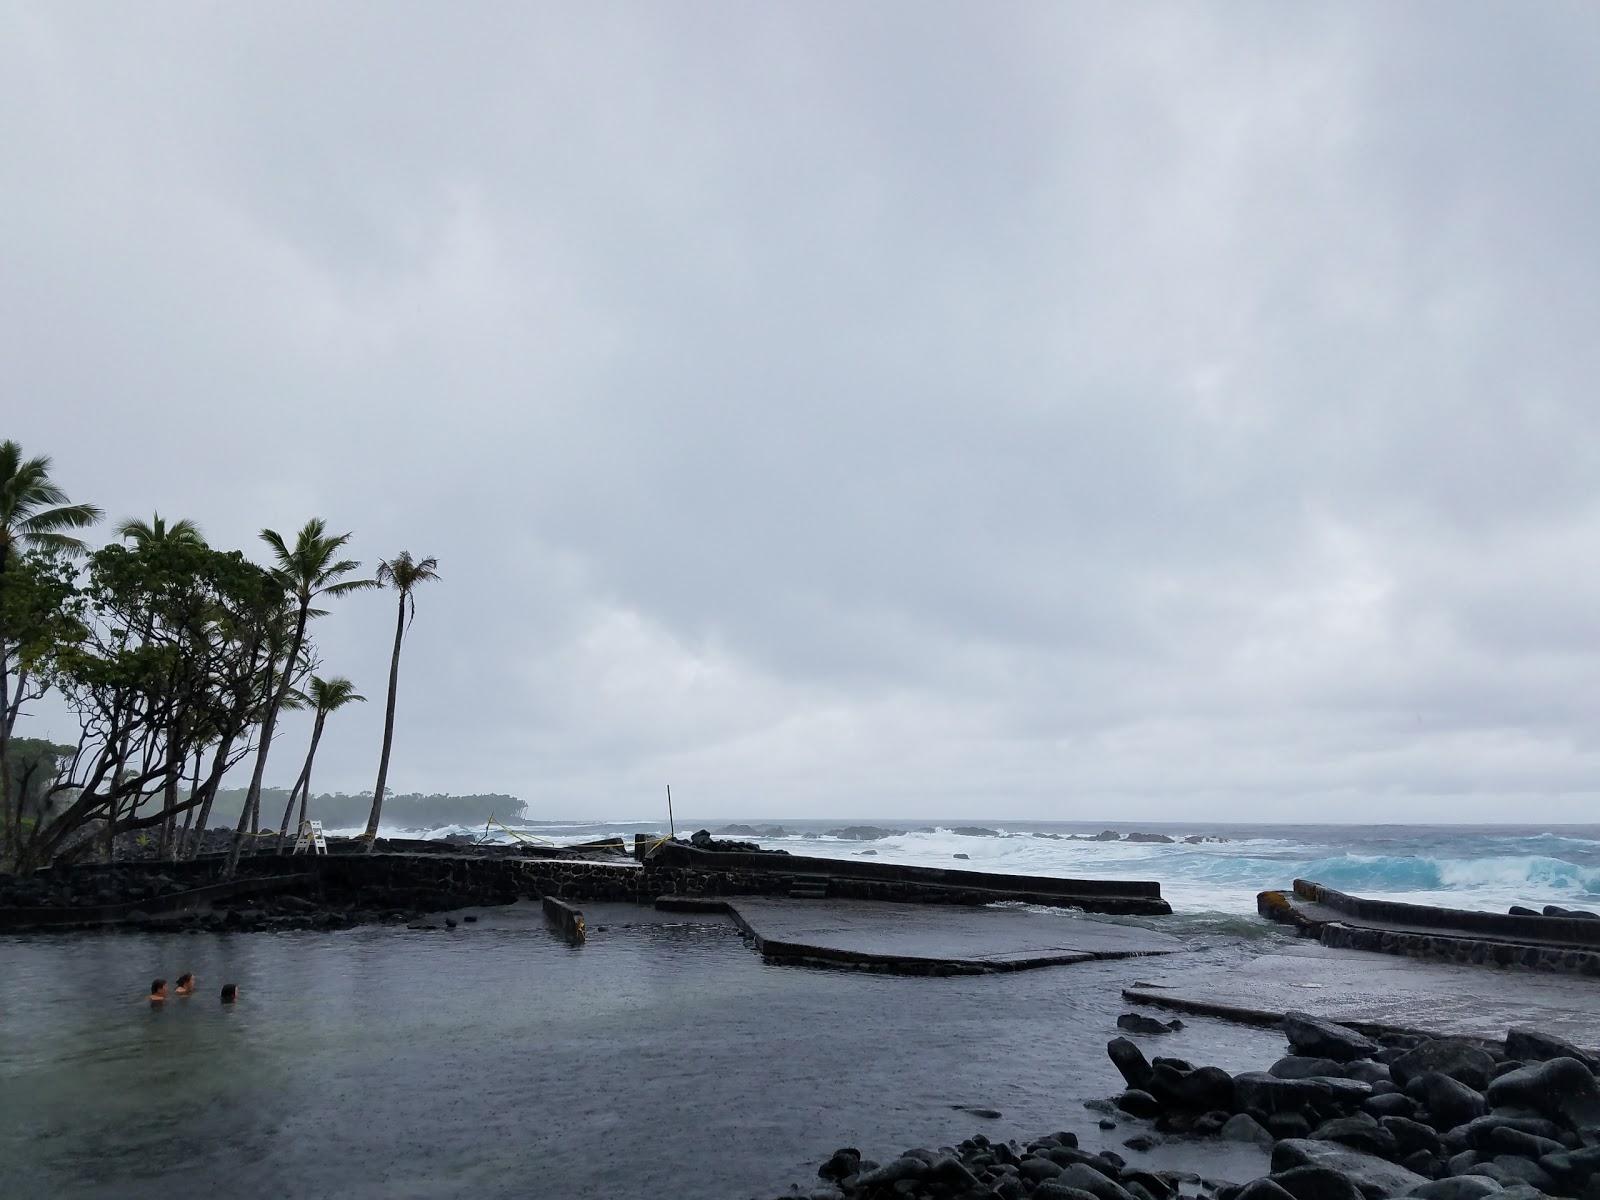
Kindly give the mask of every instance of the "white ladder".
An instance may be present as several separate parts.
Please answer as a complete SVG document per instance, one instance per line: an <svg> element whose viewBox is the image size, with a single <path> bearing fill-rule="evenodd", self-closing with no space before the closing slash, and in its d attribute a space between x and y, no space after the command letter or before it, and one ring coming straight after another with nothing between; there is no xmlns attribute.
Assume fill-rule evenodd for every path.
<svg viewBox="0 0 1600 1200"><path fill-rule="evenodd" d="M292 853L296 854L304 852L328 854L327 845L322 826L320 821L307 820L302 822Z"/></svg>

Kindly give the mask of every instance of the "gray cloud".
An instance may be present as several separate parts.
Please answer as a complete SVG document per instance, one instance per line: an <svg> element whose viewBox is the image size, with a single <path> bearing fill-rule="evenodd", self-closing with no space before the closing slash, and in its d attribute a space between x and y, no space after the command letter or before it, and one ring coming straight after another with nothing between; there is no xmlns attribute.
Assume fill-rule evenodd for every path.
<svg viewBox="0 0 1600 1200"><path fill-rule="evenodd" d="M1599 16L1592 7L1186 5L607 6L120 8L9 4L0 17L0 382L6 434L56 456L62 482L113 512L194 515L220 545L324 514L372 560L404 547L441 557L406 655L395 781L405 788L515 790L546 814L651 814L666 780L702 813L1356 819L1594 819L1599 517L1600 290ZM318 633L328 667L381 689L390 613L365 597L341 606ZM380 712L344 719L318 760L328 787L370 787Z"/></svg>

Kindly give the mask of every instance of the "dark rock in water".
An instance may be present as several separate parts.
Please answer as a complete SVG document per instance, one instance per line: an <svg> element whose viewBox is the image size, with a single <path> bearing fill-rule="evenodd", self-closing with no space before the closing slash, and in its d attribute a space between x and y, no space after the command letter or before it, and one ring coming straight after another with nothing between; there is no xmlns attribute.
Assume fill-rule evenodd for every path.
<svg viewBox="0 0 1600 1200"><path fill-rule="evenodd" d="M1488 1098L1493 1107L1522 1107L1532 1109L1548 1117L1562 1119L1580 1132L1600 1130L1600 1085L1586 1066L1577 1059L1562 1057L1526 1066L1499 1077L1489 1085Z"/></svg>
<svg viewBox="0 0 1600 1200"><path fill-rule="evenodd" d="M1235 1096L1238 1108L1269 1114L1302 1111L1311 1107L1321 1111L1337 1111L1356 1107L1371 1096L1371 1085L1342 1078L1281 1079L1262 1072L1250 1072L1234 1077Z"/></svg>
<svg viewBox="0 0 1600 1200"><path fill-rule="evenodd" d="M1275 1139L1305 1138L1309 1136L1311 1125L1309 1120L1299 1112L1279 1112L1270 1114L1266 1117L1266 1127Z"/></svg>
<svg viewBox="0 0 1600 1200"><path fill-rule="evenodd" d="M1499 1194L1502 1190L1499 1183L1484 1176L1476 1175L1465 1175L1459 1177L1443 1179L1425 1184L1413 1190L1410 1195L1421 1200L1481 1200L1485 1197Z"/></svg>
<svg viewBox="0 0 1600 1200"><path fill-rule="evenodd" d="M1340 1077L1345 1075L1344 1065L1331 1059L1293 1055L1288 1055L1276 1061L1268 1068L1268 1072L1277 1078L1296 1079L1319 1077Z"/></svg>
<svg viewBox="0 0 1600 1200"><path fill-rule="evenodd" d="M452 918L446 918L444 922L446 929L454 929L458 927L458 922Z"/></svg>
<svg viewBox="0 0 1600 1200"><path fill-rule="evenodd" d="M1149 1084L1152 1068L1139 1047L1127 1038L1117 1037L1108 1042L1107 1053L1131 1089L1147 1090Z"/></svg>
<svg viewBox="0 0 1600 1200"><path fill-rule="evenodd" d="M1425 1150L1416 1150L1402 1155L1396 1160L1400 1166L1429 1179L1437 1179L1441 1173L1441 1165L1437 1156Z"/></svg>
<svg viewBox="0 0 1600 1200"><path fill-rule="evenodd" d="M1134 843L1173 844L1175 839L1164 834L1154 833L1135 832L1127 835L1124 841Z"/></svg>
<svg viewBox="0 0 1600 1200"><path fill-rule="evenodd" d="M1054 1182L1060 1186L1086 1192L1100 1200L1133 1200L1128 1192L1105 1174L1086 1164L1075 1163L1063 1169Z"/></svg>
<svg viewBox="0 0 1600 1200"><path fill-rule="evenodd" d="M970 855L963 852L957 852L952 855L953 859L964 860L970 860Z"/></svg>
<svg viewBox="0 0 1600 1200"><path fill-rule="evenodd" d="M1535 1162L1515 1155L1499 1155L1488 1165L1496 1169L1490 1177L1498 1179L1503 1184L1528 1183L1547 1195L1557 1186L1555 1180ZM1474 1169L1479 1173L1487 1173L1484 1164Z"/></svg>
<svg viewBox="0 0 1600 1200"><path fill-rule="evenodd" d="M1336 1170L1316 1165L1306 1165L1273 1172L1272 1180L1297 1200L1366 1200L1365 1195L1355 1182Z"/></svg>
<svg viewBox="0 0 1600 1200"><path fill-rule="evenodd" d="M1362 1110L1379 1119L1389 1117L1411 1118L1417 1113L1418 1103L1400 1092L1390 1092L1383 1094L1375 1094L1362 1104Z"/></svg>
<svg viewBox="0 0 1600 1200"><path fill-rule="evenodd" d="M1377 1085L1394 1086L1388 1065L1364 1058L1346 1064L1342 1074L1346 1077Z"/></svg>
<svg viewBox="0 0 1600 1200"><path fill-rule="evenodd" d="M1275 1178L1295 1167L1313 1166L1326 1168L1348 1179L1369 1197L1402 1196L1428 1181L1422 1176L1384 1160L1330 1143L1309 1139L1294 1139L1280 1142L1273 1149L1271 1161Z"/></svg>
<svg viewBox="0 0 1600 1200"><path fill-rule="evenodd" d="M1544 916L1589 920L1600 919L1600 914L1585 910L1573 910L1547 904L1542 911Z"/></svg>
<svg viewBox="0 0 1600 1200"><path fill-rule="evenodd" d="M1157 1144L1157 1140L1154 1136L1147 1134L1138 1134L1124 1140L1123 1144L1130 1149L1140 1152L1147 1151Z"/></svg>
<svg viewBox="0 0 1600 1200"><path fill-rule="evenodd" d="M847 826L826 831L828 836L842 840L869 841L881 840L899 834L899 830L868 826Z"/></svg>
<svg viewBox="0 0 1600 1200"><path fill-rule="evenodd" d="M1193 1133L1198 1136L1217 1136L1226 1125L1230 1118L1230 1114L1223 1110L1214 1110L1203 1113L1195 1119L1192 1129Z"/></svg>
<svg viewBox="0 0 1600 1200"><path fill-rule="evenodd" d="M902 1180L923 1178L930 1171L930 1164L921 1157L904 1156L891 1162L867 1171L863 1171L857 1178L858 1184L863 1187L870 1187L895 1184Z"/></svg>
<svg viewBox="0 0 1600 1200"><path fill-rule="evenodd" d="M1118 1127L1116 1122L1107 1118L1101 1118L1097 1123L1099 1128L1106 1131L1114 1130Z"/></svg>
<svg viewBox="0 0 1600 1200"><path fill-rule="evenodd" d="M1495 1064L1492 1056L1480 1047L1461 1039L1439 1039L1426 1042L1395 1059L1388 1065L1394 1081L1403 1088L1413 1079L1429 1072L1439 1072L1480 1092L1487 1087Z"/></svg>
<svg viewBox="0 0 1600 1200"><path fill-rule="evenodd" d="M1054 1179L1061 1174L1063 1168L1046 1158L1030 1156L1022 1159L1017 1168L1019 1174L1022 1178L1036 1183Z"/></svg>
<svg viewBox="0 0 1600 1200"><path fill-rule="evenodd" d="M465 923L475 923L480 919L475 915L467 915L462 918Z"/></svg>
<svg viewBox="0 0 1600 1200"><path fill-rule="evenodd" d="M1231 1110L1234 1098L1234 1078L1221 1068L1208 1066L1197 1068L1188 1072L1180 1072L1165 1063L1159 1063L1153 1067L1147 1088L1161 1103L1195 1112L1204 1112L1214 1110Z"/></svg>
<svg viewBox="0 0 1600 1200"><path fill-rule="evenodd" d="M987 1119L998 1119L1003 1115L1000 1111L992 1108L968 1106L958 1106L964 1111L972 1115Z"/></svg>
<svg viewBox="0 0 1600 1200"><path fill-rule="evenodd" d="M1098 842L1113 842L1121 840L1121 836L1116 830L1106 830L1082 840Z"/></svg>
<svg viewBox="0 0 1600 1200"><path fill-rule="evenodd" d="M1157 1055L1150 1060L1153 1067L1162 1066L1167 1066L1181 1073L1187 1073L1195 1070L1195 1065L1186 1060L1175 1057Z"/></svg>
<svg viewBox="0 0 1600 1200"><path fill-rule="evenodd" d="M1411 1080L1405 1093L1418 1101L1440 1122L1442 1128L1452 1128L1484 1114L1487 1108L1483 1094L1444 1074L1435 1071L1423 1074Z"/></svg>
<svg viewBox="0 0 1600 1200"><path fill-rule="evenodd" d="M1519 916L1538 916L1542 914L1537 910L1520 905L1511 905L1508 910L1508 915Z"/></svg>
<svg viewBox="0 0 1600 1200"><path fill-rule="evenodd" d="M1529 1027L1513 1027L1508 1032L1506 1039L1506 1051L1509 1058L1529 1063L1546 1061L1557 1058L1572 1058L1582 1063L1592 1072L1600 1072L1600 1061L1571 1043Z"/></svg>
<svg viewBox="0 0 1600 1200"><path fill-rule="evenodd" d="M876 856L878 851L869 848L855 852L858 856Z"/></svg>
<svg viewBox="0 0 1600 1200"><path fill-rule="evenodd" d="M958 826L951 829L951 833L959 836L978 837L998 837L1002 836L999 831L983 827Z"/></svg>
<svg viewBox="0 0 1600 1200"><path fill-rule="evenodd" d="M1367 1038L1344 1026L1323 1020L1302 1012L1288 1012L1283 1019L1283 1028L1290 1044L1298 1053L1345 1062L1371 1057L1379 1050L1378 1046Z"/></svg>
<svg viewBox="0 0 1600 1200"><path fill-rule="evenodd" d="M838 1149L816 1172L820 1178L836 1181L857 1173L861 1163L860 1151L852 1147Z"/></svg>
<svg viewBox="0 0 1600 1200"><path fill-rule="evenodd" d="M1143 1090L1130 1088L1121 1094L1116 1100L1117 1108L1135 1117L1150 1118L1160 1113L1161 1106L1154 1096Z"/></svg>
<svg viewBox="0 0 1600 1200"><path fill-rule="evenodd" d="M1436 1155L1442 1149L1439 1134L1430 1127L1420 1122L1399 1116L1389 1116L1381 1119L1379 1124L1394 1140L1399 1151L1408 1154L1419 1150Z"/></svg>
<svg viewBox="0 0 1600 1200"><path fill-rule="evenodd" d="M1225 1140L1249 1143L1270 1147L1275 1140L1273 1134L1248 1114L1241 1113L1231 1117L1222 1126L1218 1132L1219 1136Z"/></svg>
<svg viewBox="0 0 1600 1200"><path fill-rule="evenodd" d="M1269 1178L1264 1177L1246 1184L1234 1194L1233 1200L1295 1200L1294 1194L1287 1191L1280 1185Z"/></svg>
<svg viewBox="0 0 1600 1200"><path fill-rule="evenodd" d="M1398 1151L1395 1137L1381 1126L1373 1123L1370 1118L1344 1117L1325 1121L1314 1129L1311 1135L1313 1139L1337 1143L1365 1153L1391 1159Z"/></svg>
<svg viewBox="0 0 1600 1200"><path fill-rule="evenodd" d="M1154 1035L1165 1034L1182 1028L1182 1021L1174 1021L1170 1024L1142 1014L1129 1012L1119 1015L1117 1022L1118 1027L1133 1033Z"/></svg>

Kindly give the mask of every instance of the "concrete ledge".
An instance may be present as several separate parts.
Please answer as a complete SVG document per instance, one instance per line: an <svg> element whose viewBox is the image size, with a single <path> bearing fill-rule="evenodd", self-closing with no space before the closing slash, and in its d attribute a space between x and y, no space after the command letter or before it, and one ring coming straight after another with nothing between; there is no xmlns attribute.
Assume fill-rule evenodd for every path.
<svg viewBox="0 0 1600 1200"><path fill-rule="evenodd" d="M1410 904L1352 896L1312 881L1296 879L1293 886L1294 894L1301 899L1326 906L1363 921L1428 928L1457 936L1479 935L1506 942L1543 942L1600 950L1600 921L1578 918L1524 916Z"/></svg>
<svg viewBox="0 0 1600 1200"><path fill-rule="evenodd" d="M1171 936L1127 926L1021 912L871 902L728 897L685 898L659 897L656 907L666 911L726 914L767 961L782 964L841 967L897 974L948 976L998 973L1099 960L1168 953L1181 947Z"/></svg>
<svg viewBox="0 0 1600 1200"><path fill-rule="evenodd" d="M0 931L20 931L50 928L72 928L115 924L129 920L141 920L153 917L178 917L223 901L246 896L268 894L295 889L311 881L309 873L240 879L128 902L104 905L48 908L0 908Z"/></svg>
<svg viewBox="0 0 1600 1200"><path fill-rule="evenodd" d="M586 940L586 927L584 917L581 911L563 901L551 896L543 896L542 905L545 918L550 927L571 946L582 945Z"/></svg>
<svg viewBox="0 0 1600 1200"><path fill-rule="evenodd" d="M1170 915L1171 907L1162 897L1158 881L1099 880L1019 875L928 867L853 859L833 859L783 854L703 851L677 842L664 842L648 855L647 864L683 867L704 871L741 871L781 877L803 877L850 889L843 894L857 895L861 885L890 885L906 891L905 899L913 899L913 889L934 902L981 904L1007 899L1039 904L1079 908L1085 911L1145 915Z"/></svg>

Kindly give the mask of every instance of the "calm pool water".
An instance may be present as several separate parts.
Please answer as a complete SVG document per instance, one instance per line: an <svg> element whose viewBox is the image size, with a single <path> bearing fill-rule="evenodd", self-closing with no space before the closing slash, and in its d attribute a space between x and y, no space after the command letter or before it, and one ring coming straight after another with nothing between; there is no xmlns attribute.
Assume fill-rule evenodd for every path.
<svg viewBox="0 0 1600 1200"><path fill-rule="evenodd" d="M1114 1093L1121 1084L1105 1055L1125 983L1261 950L1222 938L1185 955L982 977L918 979L764 965L723 918L664 914L631 906L587 906L591 942L575 951L553 941L534 906L513 905L449 933L373 927L332 933L0 937L0 1195L24 1197L317 1196L366 1197L770 1197L814 1185L816 1165L841 1144L880 1158L910 1146L947 1144L980 1131L1004 1138L1072 1128L1089 1144L1117 1147L1136 1127L1101 1135L1081 1101ZM1276 1034L1200 1019L1153 1049L1237 1069L1267 1064L1283 1047ZM1151 1159L1244 1179L1259 1173L1251 1151L1199 1143L1156 1150ZM142 999L150 978L197 972L202 995L153 1010ZM216 999L222 981L239 982L242 1002L226 1009ZM952 1105L997 1107L1003 1118L983 1121Z"/></svg>

